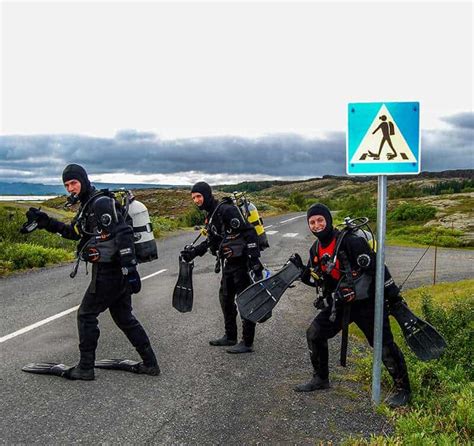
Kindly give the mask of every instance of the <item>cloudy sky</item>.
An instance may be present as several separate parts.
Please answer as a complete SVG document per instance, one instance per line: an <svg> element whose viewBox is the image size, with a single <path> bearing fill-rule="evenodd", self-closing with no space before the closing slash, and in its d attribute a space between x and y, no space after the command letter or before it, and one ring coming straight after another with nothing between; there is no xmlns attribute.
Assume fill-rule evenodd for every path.
<svg viewBox="0 0 474 446"><path fill-rule="evenodd" d="M421 113L422 169L434 171L461 168L474 168L473 61L473 2L287 2L139 2L10 2L2 2L0 180L57 183L65 163L74 162L85 165L94 180L186 184L202 179L215 183L272 178L305 178L345 172L345 138L348 102L419 101Z"/></svg>

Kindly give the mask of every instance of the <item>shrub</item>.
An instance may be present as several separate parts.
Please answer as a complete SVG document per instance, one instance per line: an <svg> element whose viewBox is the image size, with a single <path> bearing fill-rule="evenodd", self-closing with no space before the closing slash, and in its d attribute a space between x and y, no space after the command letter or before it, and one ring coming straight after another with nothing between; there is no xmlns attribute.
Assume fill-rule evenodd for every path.
<svg viewBox="0 0 474 446"><path fill-rule="evenodd" d="M182 225L187 227L191 227L204 224L205 220L205 216L203 212L202 212L196 207L194 207L183 216L179 218Z"/></svg>
<svg viewBox="0 0 474 446"><path fill-rule="evenodd" d="M436 213L436 208L432 206L424 205L418 205L407 203L402 203L396 208L392 211L387 214L388 220L397 221L410 221L425 222L430 220L435 217Z"/></svg>
<svg viewBox="0 0 474 446"><path fill-rule="evenodd" d="M6 266L11 270L17 270L35 267L42 267L48 264L52 264L73 259L73 254L62 249L53 248L49 248L33 244L19 243L12 243L0 242L0 260L5 268Z"/></svg>
<svg viewBox="0 0 474 446"><path fill-rule="evenodd" d="M297 211L307 210L306 209L306 200L304 196L301 192L291 192L289 196L289 199L290 209Z"/></svg>
<svg viewBox="0 0 474 446"><path fill-rule="evenodd" d="M377 217L377 205L375 199L368 195L360 195L340 200L337 207L340 211L338 215L343 218L348 216L352 218L361 217L368 217L370 222L375 222Z"/></svg>
<svg viewBox="0 0 474 446"><path fill-rule="evenodd" d="M464 246L464 243L460 236L463 234L462 231L440 227L430 227L411 225L409 226L404 226L388 231L387 234L392 240L403 241L425 245L439 246L442 247L460 247Z"/></svg>

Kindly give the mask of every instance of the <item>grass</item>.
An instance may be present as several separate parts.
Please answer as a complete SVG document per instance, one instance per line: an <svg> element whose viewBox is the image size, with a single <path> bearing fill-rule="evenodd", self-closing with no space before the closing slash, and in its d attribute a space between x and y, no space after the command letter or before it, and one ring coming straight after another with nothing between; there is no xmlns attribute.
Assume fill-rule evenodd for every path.
<svg viewBox="0 0 474 446"><path fill-rule="evenodd" d="M393 331L397 343L403 350L406 358L413 391L413 400L408 408L392 410L383 405L380 409L394 424L394 434L389 436L374 436L368 440L353 438L348 439L345 444L356 445L470 445L474 434L474 370L472 366L472 351L474 327L474 279L453 283L443 283L428 287L407 291L404 295L413 311L434 325L444 336L448 344L447 352L438 360L427 362L420 362L406 347L398 326L392 322ZM357 369L357 380L370 384L372 368L371 352L363 349L356 359ZM383 383L385 387L390 386L388 374L383 371ZM351 326L351 334L359 337L363 335Z"/></svg>

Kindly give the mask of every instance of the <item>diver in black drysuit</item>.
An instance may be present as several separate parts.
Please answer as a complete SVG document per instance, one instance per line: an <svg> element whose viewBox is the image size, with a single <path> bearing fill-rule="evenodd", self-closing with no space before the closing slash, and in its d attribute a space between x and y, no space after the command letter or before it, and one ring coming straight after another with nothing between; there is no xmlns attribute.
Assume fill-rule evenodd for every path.
<svg viewBox="0 0 474 446"><path fill-rule="evenodd" d="M318 240L311 247L309 260L301 279L306 285L322 287L322 294L315 302L315 306L321 310L307 330L307 340L310 351L310 356L314 371L312 379L308 382L295 387L295 391L306 392L329 387L328 340L340 332L343 327L343 305L350 305L349 322L355 322L364 334L371 346L373 346L374 327L375 283L373 279L375 271L375 257L364 238L351 233L347 234L342 241L334 268L328 269L328 261L333 254L339 231L333 228L331 214L328 208L320 203L308 208L307 219L310 225L310 219L323 217L326 223L324 228L317 231L310 229ZM409 401L411 392L407 369L404 356L394 341L389 322L387 306L384 306L383 322L382 360L394 382L395 392L388 398L387 403L394 407L406 405ZM338 288L342 276L347 269L354 279L366 274L368 279L368 283L366 296L360 296L355 300L354 289L350 287ZM392 305L401 300L398 289L386 268L385 281L385 297ZM333 306L333 291L337 294L339 301ZM319 276L319 280L313 281L311 271Z"/></svg>
<svg viewBox="0 0 474 446"><path fill-rule="evenodd" d="M207 240L196 246L187 246L181 253L183 260L190 262L197 256L203 256L209 249L213 255L217 256L216 271L218 273L222 265L222 277L219 292L219 298L224 318L225 333L223 337L209 341L210 345L217 346L234 346L226 350L229 353L248 353L253 351L253 345L256 324L243 318L242 322L243 330L241 343L237 344L237 308L235 302L235 297L252 283L248 272L252 271L256 280L262 279L263 266L260 261L260 252L257 235L255 230L242 215L238 208L230 199L219 202L213 195L211 187L206 182L198 182L193 186L191 193L194 201L200 209L206 211L206 217Z"/></svg>
<svg viewBox="0 0 474 446"><path fill-rule="evenodd" d="M50 217L44 212L31 208L27 213L28 220L36 219L39 228L58 234L65 238L79 241L77 251L81 259L92 262L92 277L77 314L79 338L80 362L63 376L70 379L94 380L94 371L95 353L100 333L97 316L108 308L115 323L124 333L136 349L143 361L138 366L137 372L157 376L160 372L157 360L145 330L132 313L131 294L140 292L141 282L136 266L133 236L133 228L125 221L121 208L114 199L98 192L91 184L83 167L72 163L64 169L62 177L64 185L69 188L71 183L80 182L79 192L70 196L71 202L80 201L80 207L71 224L66 224ZM93 239L100 237L100 243L94 244Z"/></svg>

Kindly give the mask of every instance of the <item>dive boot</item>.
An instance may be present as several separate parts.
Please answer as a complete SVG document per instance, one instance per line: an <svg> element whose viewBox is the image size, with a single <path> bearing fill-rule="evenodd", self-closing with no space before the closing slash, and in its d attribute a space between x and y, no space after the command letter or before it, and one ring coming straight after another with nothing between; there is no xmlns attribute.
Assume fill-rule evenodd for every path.
<svg viewBox="0 0 474 446"><path fill-rule="evenodd" d="M330 387L329 380L327 379L321 379L318 375L314 375L312 379L310 381L306 383L300 384L294 387L294 391L299 392L311 392L317 390L323 389L327 389Z"/></svg>
<svg viewBox="0 0 474 446"><path fill-rule="evenodd" d="M410 401L411 397L411 393L409 390L405 389L401 388L403 389L396 389L396 391L389 396L386 401L387 405L392 408L396 408L406 406Z"/></svg>
<svg viewBox="0 0 474 446"><path fill-rule="evenodd" d="M241 342L234 346L226 350L227 353L234 354L249 353L253 352L253 350L252 345L248 346L244 341L241 341Z"/></svg>
<svg viewBox="0 0 474 446"><path fill-rule="evenodd" d="M136 349L143 361L138 364L137 373L141 374L145 374L153 376L158 376L161 372L157 360L156 356L150 344L145 347L146 348L140 349Z"/></svg>
<svg viewBox="0 0 474 446"><path fill-rule="evenodd" d="M137 373L141 374L145 374L153 376L158 376L161 372L160 368L159 368L158 364L157 364L153 366L147 366L142 362L138 363L138 368Z"/></svg>
<svg viewBox="0 0 474 446"><path fill-rule="evenodd" d="M71 368L67 371L65 372L64 377L70 380L87 380L85 381L94 380L95 378L94 369L92 368L83 368L82 369L80 365L78 365Z"/></svg>
<svg viewBox="0 0 474 446"><path fill-rule="evenodd" d="M229 339L227 335L222 336L224 337L208 341L211 346L233 346L238 343L236 339Z"/></svg>

